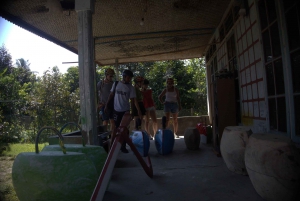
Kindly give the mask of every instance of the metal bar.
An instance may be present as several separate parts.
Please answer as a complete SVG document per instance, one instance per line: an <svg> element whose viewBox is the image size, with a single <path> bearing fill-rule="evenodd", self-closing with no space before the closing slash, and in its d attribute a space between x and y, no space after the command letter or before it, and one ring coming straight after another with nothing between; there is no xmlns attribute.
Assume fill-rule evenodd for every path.
<svg viewBox="0 0 300 201"><path fill-rule="evenodd" d="M94 190L91 198L90 201L102 201L104 194L108 184L114 167L117 159L118 154L120 150L121 146L122 143L120 139L120 135L118 136L117 136L112 146L107 158L104 166L101 173Z"/></svg>
<svg viewBox="0 0 300 201"><path fill-rule="evenodd" d="M153 177L153 170L151 161L149 156L146 157L146 163L143 158L139 153L129 138L129 131L127 127L129 125L131 118L129 113L125 113L125 114L122 119L121 123L117 130L116 137L114 141L103 168L95 188L91 197L90 201L102 201L105 192L112 173L121 146L124 141L128 142L127 143L131 148L147 175L151 178Z"/></svg>
<svg viewBox="0 0 300 201"><path fill-rule="evenodd" d="M95 37L95 39L112 38L119 37L136 36L149 35L164 34L168 33L185 32L193 32L200 31L215 30L215 28L203 28L199 29L191 29L177 30L167 31L153 32L137 33L131 34L117 35L111 36Z"/></svg>

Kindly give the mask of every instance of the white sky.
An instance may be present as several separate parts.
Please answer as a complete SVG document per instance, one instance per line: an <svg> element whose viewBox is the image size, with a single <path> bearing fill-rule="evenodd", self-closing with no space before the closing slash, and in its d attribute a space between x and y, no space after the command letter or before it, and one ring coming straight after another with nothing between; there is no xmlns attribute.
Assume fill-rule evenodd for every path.
<svg viewBox="0 0 300 201"><path fill-rule="evenodd" d="M13 64L15 65L16 59L22 58L29 61L30 65L30 70L39 72L39 75L42 75L44 71L57 65L61 73L65 73L69 67L74 66L78 66L78 63L62 64L62 62L78 62L78 55L71 52L51 42L21 28L11 23L0 17L0 47L3 43L12 57Z"/></svg>

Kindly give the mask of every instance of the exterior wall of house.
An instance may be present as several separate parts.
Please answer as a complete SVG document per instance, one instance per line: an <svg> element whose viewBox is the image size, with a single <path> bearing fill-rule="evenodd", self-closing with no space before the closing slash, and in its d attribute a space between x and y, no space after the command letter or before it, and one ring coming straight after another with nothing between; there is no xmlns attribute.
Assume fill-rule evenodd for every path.
<svg viewBox="0 0 300 201"><path fill-rule="evenodd" d="M233 0L229 6L223 18L210 41L205 54L206 58L209 104L209 113L211 121L217 124L216 120L218 113L217 105L222 103L223 100L216 100L216 83L226 68L228 72L236 72L237 76L232 75L228 76L234 79L237 86L238 94L236 99L239 110L236 111L240 116L237 120L236 125L240 125L251 126L253 132L270 132L279 133L290 137L295 141L299 141L299 133L296 135L292 128L298 127L294 125L296 121L297 111L294 116L288 116L289 112L294 110L293 106L289 105L293 97L297 95L288 95L288 91L292 91L290 82L291 78L289 74L289 64L290 56L289 52L283 52L288 48L284 46L287 41L285 24L282 1L276 0L276 8L265 8L276 10L278 26L280 38L282 56L278 57L282 60L282 65L285 82L280 84L285 85L286 93L283 97L286 101L286 113L287 117L277 120L289 122L289 118L294 118L291 124L287 123L287 131L279 132L280 129L271 128L270 117L273 113L269 111L269 101L272 98L268 92L267 67L269 61L264 56L265 52L262 35L261 23L259 13L259 0L248 0L249 11L247 16L242 16L233 14L233 22L231 25L227 20L230 12L237 13L233 8L241 1ZM274 64L277 58L273 56ZM274 111L278 115L280 111ZM280 110L279 105L276 110ZM230 28L228 31L225 27ZM234 46L230 45L234 43Z"/></svg>
<svg viewBox="0 0 300 201"><path fill-rule="evenodd" d="M249 0L249 15L246 17L240 17L235 26L234 31L236 36L237 58L239 69L240 91L242 119L242 125L252 126L254 132L265 132L268 130L267 121L267 107L265 101L265 84L263 76L262 53L262 47L260 41L260 34L257 16L258 16L256 7L254 4L253 0Z"/></svg>

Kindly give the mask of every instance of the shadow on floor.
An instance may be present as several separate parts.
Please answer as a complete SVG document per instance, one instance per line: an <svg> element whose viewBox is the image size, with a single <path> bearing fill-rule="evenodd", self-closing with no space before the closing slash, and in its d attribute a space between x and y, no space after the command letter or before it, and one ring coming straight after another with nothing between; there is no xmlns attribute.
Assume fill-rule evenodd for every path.
<svg viewBox="0 0 300 201"><path fill-rule="evenodd" d="M212 146L207 144L201 144L199 150L192 151L186 148L183 137L175 140L174 148L172 153L168 155L159 155L152 140L149 153L152 162L154 175L153 178L149 178L143 170L141 166L131 150L128 154L120 152L107 190L102 201L176 201L259 201L263 200L256 192L248 176L239 175L228 170L222 158L216 156L212 150Z"/></svg>

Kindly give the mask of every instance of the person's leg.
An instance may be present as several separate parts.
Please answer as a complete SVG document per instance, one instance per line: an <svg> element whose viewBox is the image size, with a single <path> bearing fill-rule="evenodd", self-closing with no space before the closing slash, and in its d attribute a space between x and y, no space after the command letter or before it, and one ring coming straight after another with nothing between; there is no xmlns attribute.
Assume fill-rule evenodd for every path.
<svg viewBox="0 0 300 201"><path fill-rule="evenodd" d="M145 118L145 129L147 133L151 135L150 133L149 126L149 111L146 111L146 114L144 120Z"/></svg>
<svg viewBox="0 0 300 201"><path fill-rule="evenodd" d="M134 129L137 129L139 128L136 128L137 122L137 121L139 118L137 108L136 109L135 104L132 109L132 113L134 117Z"/></svg>
<svg viewBox="0 0 300 201"><path fill-rule="evenodd" d="M121 149L120 150L124 153L129 153L129 152L126 148L126 141L124 141L121 146ZM124 114L123 114L120 122L120 124L125 113L124 111Z"/></svg>
<svg viewBox="0 0 300 201"><path fill-rule="evenodd" d="M117 130L117 129L119 126L120 125L123 114L119 112L115 111L114 110L113 116L114 124L115 126L112 131L111 138L111 143L112 145L115 138Z"/></svg>
<svg viewBox="0 0 300 201"><path fill-rule="evenodd" d="M116 136L117 128L119 127L123 117L125 113L126 112L120 112L114 111L114 116L115 126L112 132L111 142L111 146L112 145L114 141ZM128 150L126 148L126 142L124 141L121 146L121 151L124 153L128 153Z"/></svg>
<svg viewBox="0 0 300 201"><path fill-rule="evenodd" d="M166 129L169 125L170 115L170 112L165 112L166 120Z"/></svg>
<svg viewBox="0 0 300 201"><path fill-rule="evenodd" d="M109 120L110 124L110 131L112 131L115 127L115 123L113 119L111 119Z"/></svg>
<svg viewBox="0 0 300 201"><path fill-rule="evenodd" d="M104 107L101 108L102 116L101 114L102 121L102 125L107 126L108 124L109 117L108 116L104 111Z"/></svg>
<svg viewBox="0 0 300 201"><path fill-rule="evenodd" d="M139 106L142 116L140 120L141 125L140 126L142 129L142 124L144 117L146 114L146 110L144 106L143 102L138 102ZM139 116L138 117L139 119Z"/></svg>
<svg viewBox="0 0 300 201"><path fill-rule="evenodd" d="M155 109L151 110L150 109L149 114L150 116L152 121L153 135L152 137L154 137L156 133L158 128L157 125L157 119Z"/></svg>
<svg viewBox="0 0 300 201"><path fill-rule="evenodd" d="M164 106L164 110L166 119L166 129L169 125L170 115L171 110L170 105L170 103L166 102Z"/></svg>
<svg viewBox="0 0 300 201"><path fill-rule="evenodd" d="M172 103L171 110L172 115L173 119L173 123L174 133L175 138L179 138L178 134L177 136L178 128L178 104L176 103Z"/></svg>
<svg viewBox="0 0 300 201"><path fill-rule="evenodd" d="M173 121L174 131L174 135L177 139L178 138L180 137L177 135L178 129L178 120L177 116L178 118L178 113L172 113Z"/></svg>
<svg viewBox="0 0 300 201"><path fill-rule="evenodd" d="M114 113L112 110L111 113L110 111L108 117L109 117L110 131L113 131L114 127L115 128Z"/></svg>

